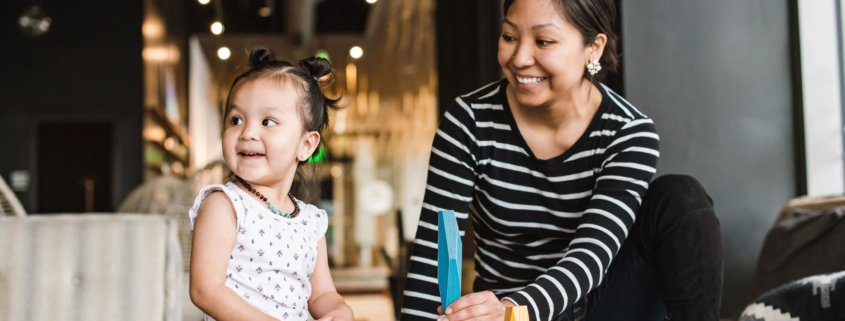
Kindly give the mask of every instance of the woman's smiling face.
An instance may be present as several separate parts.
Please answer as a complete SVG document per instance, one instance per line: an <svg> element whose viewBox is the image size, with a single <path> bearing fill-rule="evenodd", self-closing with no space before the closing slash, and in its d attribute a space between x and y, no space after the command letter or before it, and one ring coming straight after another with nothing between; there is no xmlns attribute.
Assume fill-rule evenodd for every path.
<svg viewBox="0 0 845 321"><path fill-rule="evenodd" d="M519 104L525 107L550 105L579 86L583 80L585 68L589 59L598 58L600 53L594 57L589 56L593 51L590 46L585 46L583 36L563 15L560 9L550 0L517 0L509 7L502 25L502 31L498 44L498 62L511 87L514 97Z"/></svg>

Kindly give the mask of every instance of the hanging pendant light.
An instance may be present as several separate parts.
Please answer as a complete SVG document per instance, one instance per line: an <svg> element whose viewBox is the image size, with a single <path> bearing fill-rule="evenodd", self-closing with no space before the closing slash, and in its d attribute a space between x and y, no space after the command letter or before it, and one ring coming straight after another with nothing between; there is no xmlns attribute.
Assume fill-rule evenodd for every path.
<svg viewBox="0 0 845 321"><path fill-rule="evenodd" d="M22 13L18 20L19 27L25 35L36 37L42 36L48 32L52 22L52 18L47 15L35 1L29 8Z"/></svg>
<svg viewBox="0 0 845 321"><path fill-rule="evenodd" d="M265 4L259 8L258 13L259 16L263 18L267 18L271 16L272 16L275 11L275 0L265 0Z"/></svg>
<svg viewBox="0 0 845 321"><path fill-rule="evenodd" d="M215 15L215 19L210 26L210 31L216 36L220 36L224 32L225 28L223 24L223 7L222 0L214 0Z"/></svg>

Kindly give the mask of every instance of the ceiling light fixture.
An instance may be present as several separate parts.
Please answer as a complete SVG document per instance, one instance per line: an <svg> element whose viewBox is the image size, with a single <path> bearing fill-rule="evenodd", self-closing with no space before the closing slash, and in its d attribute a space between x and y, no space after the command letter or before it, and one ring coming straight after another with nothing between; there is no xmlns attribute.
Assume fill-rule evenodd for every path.
<svg viewBox="0 0 845 321"><path fill-rule="evenodd" d="M274 12L275 10L275 0L265 0L264 6L263 4L258 11L258 15L261 17L266 18L270 17Z"/></svg>
<svg viewBox="0 0 845 321"><path fill-rule="evenodd" d="M349 55L354 59L358 59L362 57L363 55L363 50L361 47L357 46L353 46L349 51Z"/></svg>
<svg viewBox="0 0 845 321"><path fill-rule="evenodd" d="M230 58L231 54L231 52L229 48L225 46L221 46L217 51L218 58L219 58L222 60L227 60Z"/></svg>
<svg viewBox="0 0 845 321"><path fill-rule="evenodd" d="M213 34L218 36L223 33L225 29L222 22L223 20L223 9L222 0L216 0L214 3L215 17L214 22L210 25L210 29Z"/></svg>
<svg viewBox="0 0 845 321"><path fill-rule="evenodd" d="M18 20L19 26L23 33L29 36L36 37L44 35L48 32L52 22L52 18L48 16L41 8L37 1L34 1L32 6L22 13Z"/></svg>
<svg viewBox="0 0 845 321"><path fill-rule="evenodd" d="M224 28L223 24L219 21L215 21L211 24L210 28L211 32L215 35L219 35L223 33L224 29Z"/></svg>

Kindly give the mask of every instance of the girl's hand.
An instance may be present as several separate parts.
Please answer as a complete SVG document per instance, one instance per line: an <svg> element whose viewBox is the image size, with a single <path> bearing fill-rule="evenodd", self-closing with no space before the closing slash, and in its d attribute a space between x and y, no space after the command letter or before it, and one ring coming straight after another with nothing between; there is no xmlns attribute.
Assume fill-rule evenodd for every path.
<svg viewBox="0 0 845 321"><path fill-rule="evenodd" d="M499 321L503 320L506 306L514 305L509 301L500 302L498 298L490 291L483 291L466 295L457 299L446 309L444 317L442 317L438 320L459 321ZM443 314L442 307L438 307L438 312Z"/></svg>
<svg viewBox="0 0 845 321"><path fill-rule="evenodd" d="M333 310L327 313L320 318L315 321L353 321L352 313L350 309L346 307L342 307Z"/></svg>

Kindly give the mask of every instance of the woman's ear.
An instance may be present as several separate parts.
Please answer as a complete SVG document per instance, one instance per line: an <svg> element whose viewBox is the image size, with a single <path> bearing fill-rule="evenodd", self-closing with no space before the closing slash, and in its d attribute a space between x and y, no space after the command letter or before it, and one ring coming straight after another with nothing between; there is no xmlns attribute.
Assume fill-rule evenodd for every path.
<svg viewBox="0 0 845 321"><path fill-rule="evenodd" d="M600 59L602 57L603 51L607 42L607 37L604 33L600 33L596 35L596 36L593 42L588 45L588 60Z"/></svg>
<svg viewBox="0 0 845 321"><path fill-rule="evenodd" d="M318 147L321 139L320 134L316 131L310 131L305 134L302 139L300 143L300 147L297 156L298 161L302 162L307 160L314 152Z"/></svg>

